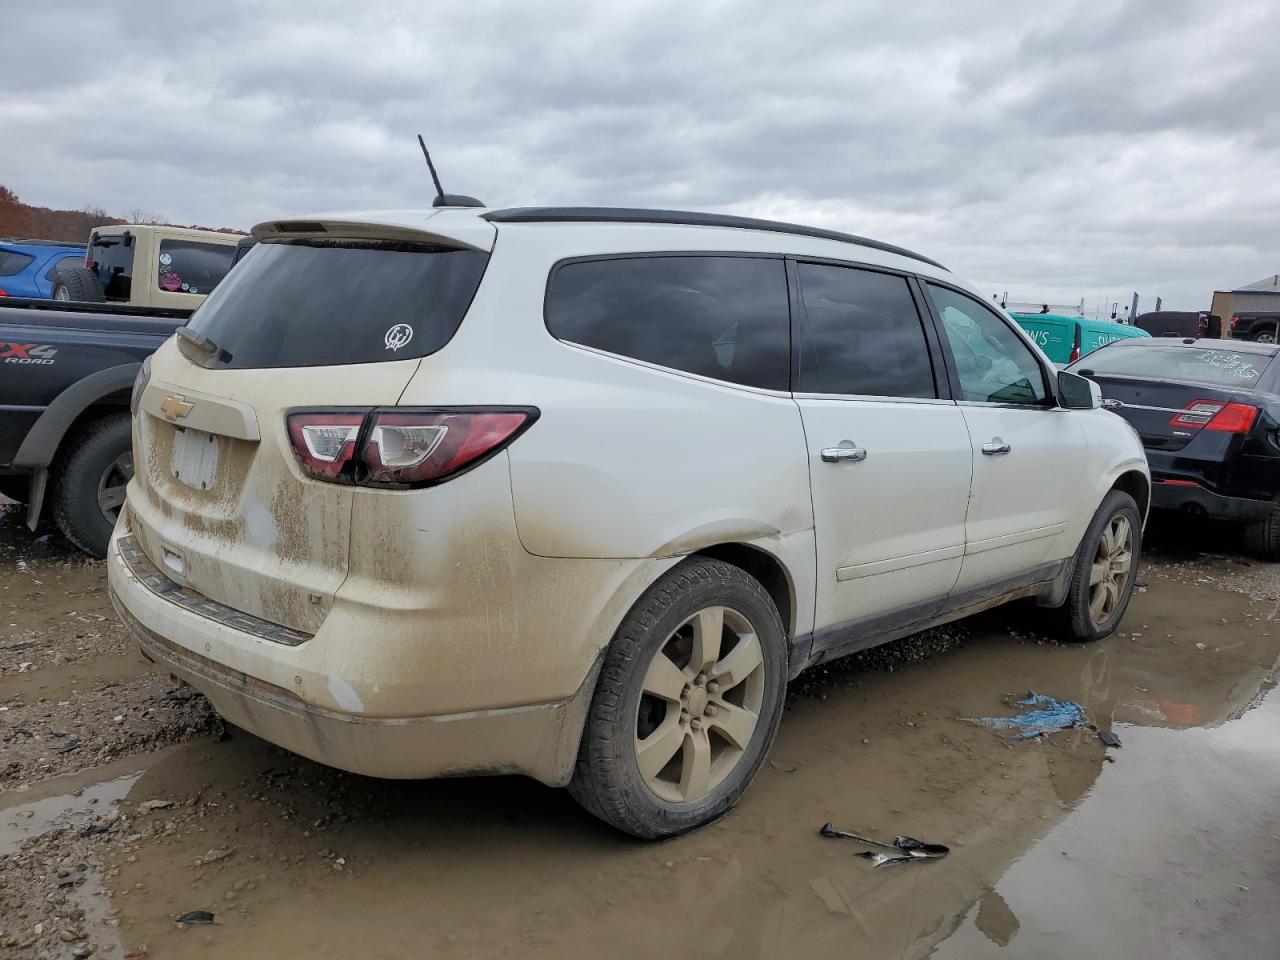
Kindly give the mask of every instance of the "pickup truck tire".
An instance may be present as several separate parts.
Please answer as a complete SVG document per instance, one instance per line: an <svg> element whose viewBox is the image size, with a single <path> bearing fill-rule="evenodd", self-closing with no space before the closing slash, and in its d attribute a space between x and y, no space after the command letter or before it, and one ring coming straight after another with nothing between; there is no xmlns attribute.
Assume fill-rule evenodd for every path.
<svg viewBox="0 0 1280 960"><path fill-rule="evenodd" d="M1130 495L1118 490L1113 490L1105 497L1085 533L1076 554L1066 602L1057 611L1064 640L1095 641L1111 635L1122 620L1132 594L1141 554L1142 518L1135 501Z"/></svg>
<svg viewBox="0 0 1280 960"><path fill-rule="evenodd" d="M1275 325L1269 325L1259 329L1253 333L1250 339L1255 342L1268 343L1276 343L1277 333Z"/></svg>
<svg viewBox="0 0 1280 960"><path fill-rule="evenodd" d="M586 810L620 830L646 840L674 836L710 823L730 811L756 775L774 738L782 715L787 679L787 644L779 611L764 586L740 568L711 558L694 557L673 568L651 587L624 618L609 647L593 695L569 792Z"/></svg>
<svg viewBox="0 0 1280 960"><path fill-rule="evenodd" d="M101 303L105 302L104 292L96 274L83 265L75 264L60 264L56 269L52 292L52 299L62 301Z"/></svg>
<svg viewBox="0 0 1280 960"><path fill-rule="evenodd" d="M94 422L69 441L70 451L54 468L53 515L55 522L66 538L86 552L98 557L105 556L114 524L124 500L124 486L133 475L130 415L126 412L110 414Z"/></svg>
<svg viewBox="0 0 1280 960"><path fill-rule="evenodd" d="M1280 560L1280 502L1272 505L1271 513L1262 520L1247 525L1244 530L1244 543L1247 550L1259 558L1271 561Z"/></svg>

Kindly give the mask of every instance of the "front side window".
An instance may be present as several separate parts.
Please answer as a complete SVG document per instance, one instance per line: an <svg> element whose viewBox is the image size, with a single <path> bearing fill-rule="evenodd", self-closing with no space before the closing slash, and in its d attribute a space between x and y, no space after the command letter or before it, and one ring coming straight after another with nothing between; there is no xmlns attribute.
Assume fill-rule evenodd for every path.
<svg viewBox="0 0 1280 960"><path fill-rule="evenodd" d="M230 268L235 251L235 245L209 243L186 240L161 240L158 258L157 282L159 289L170 292L197 294L208 294L225 275Z"/></svg>
<svg viewBox="0 0 1280 960"><path fill-rule="evenodd" d="M776 258L697 255L628 257L568 262L555 271L546 299L547 329L558 339L684 372L733 383L778 390L788 390L790 361L788 300L784 262Z"/></svg>
<svg viewBox="0 0 1280 960"><path fill-rule="evenodd" d="M797 266L805 315L797 339L798 372L796 388L797 392L934 399L937 395L928 348L920 318L905 277L840 266L801 263Z"/></svg>
<svg viewBox="0 0 1280 960"><path fill-rule="evenodd" d="M944 328L960 379L963 401L1034 405L1043 403L1047 396L1042 367L1030 349L1001 318L972 298L949 289L929 283L927 288Z"/></svg>

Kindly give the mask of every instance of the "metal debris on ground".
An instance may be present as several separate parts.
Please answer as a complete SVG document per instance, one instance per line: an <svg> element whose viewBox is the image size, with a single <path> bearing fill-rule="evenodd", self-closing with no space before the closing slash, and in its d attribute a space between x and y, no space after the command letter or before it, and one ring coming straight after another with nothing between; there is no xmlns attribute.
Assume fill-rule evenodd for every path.
<svg viewBox="0 0 1280 960"><path fill-rule="evenodd" d="M196 910L182 914L175 918L175 922L182 924L210 924L214 923L214 915L211 911Z"/></svg>
<svg viewBox="0 0 1280 960"><path fill-rule="evenodd" d="M951 849L944 845L925 842L912 837L896 836L892 844L860 836L837 828L831 823L825 823L820 830L820 835L829 838L846 839L892 851L891 854L869 851L859 852L857 856L870 860L875 866L919 860L939 859L948 855Z"/></svg>
<svg viewBox="0 0 1280 960"><path fill-rule="evenodd" d="M1098 738L1106 747L1120 748L1122 745L1121 740L1118 735L1110 731L1104 730L1100 730L1096 732Z"/></svg>
<svg viewBox="0 0 1280 960"><path fill-rule="evenodd" d="M1026 740L1065 729L1085 725L1086 715L1083 706L1075 701L1063 700L1029 691L1025 697L1016 700L1006 697L1005 702L1010 706L1036 708L1008 717L979 717L975 722L995 729L1016 729L1020 732L1013 739Z"/></svg>

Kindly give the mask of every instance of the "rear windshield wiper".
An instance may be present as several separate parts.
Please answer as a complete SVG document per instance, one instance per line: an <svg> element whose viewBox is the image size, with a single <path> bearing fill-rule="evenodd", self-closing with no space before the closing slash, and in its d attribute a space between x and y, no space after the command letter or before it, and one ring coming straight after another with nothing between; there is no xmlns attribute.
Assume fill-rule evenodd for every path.
<svg viewBox="0 0 1280 960"><path fill-rule="evenodd" d="M221 349L215 342L205 335L194 330L188 325L183 325L174 330L177 337L201 353L206 354L212 362L220 362L225 363L230 361L231 355L228 351Z"/></svg>

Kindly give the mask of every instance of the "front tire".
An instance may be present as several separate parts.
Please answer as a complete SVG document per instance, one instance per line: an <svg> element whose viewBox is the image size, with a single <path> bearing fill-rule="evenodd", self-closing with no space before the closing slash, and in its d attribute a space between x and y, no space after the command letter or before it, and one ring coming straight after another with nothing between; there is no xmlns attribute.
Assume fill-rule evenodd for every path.
<svg viewBox="0 0 1280 960"><path fill-rule="evenodd" d="M1141 516L1133 497L1121 491L1111 490L1103 500L1088 528L1077 551L1067 598L1059 614L1066 639L1088 642L1101 639L1113 633L1122 619L1131 597L1141 555Z"/></svg>
<svg viewBox="0 0 1280 960"><path fill-rule="evenodd" d="M642 596L620 625L606 656L589 711L570 792L590 813L623 831L648 840L678 835L714 821L733 808L754 778L777 732L785 696L787 665L786 635L777 607L759 582L734 565L696 556L669 571Z"/></svg>
<svg viewBox="0 0 1280 960"><path fill-rule="evenodd" d="M67 539L86 552L97 557L105 557L112 531L125 498L125 487L133 474L130 416L126 413L108 415L95 422L72 440L70 452L58 467L53 505L54 520Z"/></svg>

